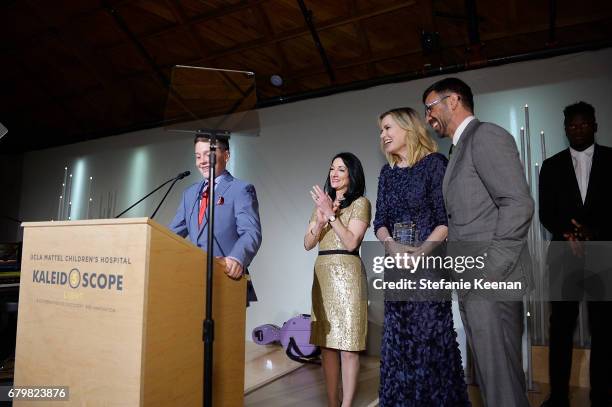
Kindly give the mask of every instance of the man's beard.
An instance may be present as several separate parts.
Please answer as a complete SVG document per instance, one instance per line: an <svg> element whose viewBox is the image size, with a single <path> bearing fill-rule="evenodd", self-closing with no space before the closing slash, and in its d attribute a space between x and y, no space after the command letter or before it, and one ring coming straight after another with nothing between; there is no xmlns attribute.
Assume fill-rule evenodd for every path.
<svg viewBox="0 0 612 407"><path fill-rule="evenodd" d="M447 135L446 136L447 123L443 120L437 118L433 118L431 122L436 122L438 125L436 129L430 122L430 126L438 138L442 139L446 137Z"/></svg>

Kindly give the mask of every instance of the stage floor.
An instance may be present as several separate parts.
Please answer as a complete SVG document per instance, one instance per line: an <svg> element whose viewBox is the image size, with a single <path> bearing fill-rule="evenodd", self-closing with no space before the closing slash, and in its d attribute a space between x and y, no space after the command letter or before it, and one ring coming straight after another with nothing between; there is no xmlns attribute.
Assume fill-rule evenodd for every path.
<svg viewBox="0 0 612 407"><path fill-rule="evenodd" d="M259 388L303 366L301 363L294 362L286 356L283 348L279 345L258 345L250 341L246 341L245 346L245 382L244 393L246 395Z"/></svg>
<svg viewBox="0 0 612 407"><path fill-rule="evenodd" d="M244 405L252 407L270 407L283 406L318 407L327 405L325 385L320 365L304 364L298 368L281 375L277 378L245 394ZM362 356L357 396L353 406L358 407L365 407L377 405L379 377L379 361L378 357ZM279 346L281 356L290 361Z"/></svg>
<svg viewBox="0 0 612 407"><path fill-rule="evenodd" d="M244 406L252 407L277 407L284 406L317 407L326 405L326 393L324 379L320 366L312 364L302 364L292 361L286 356L282 347L278 345L261 346L247 341L246 346L245 392ZM378 405L379 367L379 358L370 356L361 356L360 360L361 364L357 394L354 403L354 407L373 407ZM535 383L535 391L528 393L530 403L532 407L538 407L547 398L549 387L546 383ZM580 387L571 387L571 407L583 407L589 405L588 388ZM468 390L473 407L483 407L478 386L468 386Z"/></svg>

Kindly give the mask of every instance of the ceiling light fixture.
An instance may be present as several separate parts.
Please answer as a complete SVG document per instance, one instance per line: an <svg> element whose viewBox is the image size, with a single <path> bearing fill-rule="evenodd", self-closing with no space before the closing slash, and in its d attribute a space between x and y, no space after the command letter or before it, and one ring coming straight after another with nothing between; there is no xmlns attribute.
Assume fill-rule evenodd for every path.
<svg viewBox="0 0 612 407"><path fill-rule="evenodd" d="M272 75L271 74L270 81L273 86L280 87L283 85L283 80L281 76L276 74Z"/></svg>

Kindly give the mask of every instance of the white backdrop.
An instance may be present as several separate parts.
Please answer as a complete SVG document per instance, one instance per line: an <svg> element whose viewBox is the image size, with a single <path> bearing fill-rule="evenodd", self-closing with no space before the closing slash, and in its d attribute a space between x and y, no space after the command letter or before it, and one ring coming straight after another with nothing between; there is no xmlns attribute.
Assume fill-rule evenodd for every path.
<svg viewBox="0 0 612 407"><path fill-rule="evenodd" d="M351 151L362 159L367 179L367 195L374 205L376 194L378 173L385 161L378 147L377 115L392 107L410 106L422 111L421 95L424 89L439 78L429 78L397 84L386 85L259 110L261 126L260 137L234 137L231 142L232 157L229 168L235 176L254 183L258 193L263 231L263 244L251 267L252 279L260 300L247 310L247 336L254 327L264 323L279 324L298 313L309 313L313 265L316 253L303 251L302 238L313 207L307 190L314 184L324 182L331 156L340 151ZM182 189L199 179L194 167L192 137L169 133L161 129L153 129L25 154L20 216L27 221L56 219L64 167L68 167L73 176L72 191L72 219L86 218L89 177L93 177L89 218L106 217L119 212L160 183L189 168L194 174L177 185L156 218L163 223L169 222L179 201ZM465 72L457 75L470 84L475 95L476 115L482 120L496 122L518 137L518 128L524 124L522 106L530 104L533 162L540 162L539 132L543 129L547 136L547 149L549 156L568 146L563 131L563 106L582 100L595 105L599 126L598 143L612 146L612 107L610 93L612 86L612 49ZM161 191L125 216L149 216L162 195ZM370 318L378 325L381 319L380 306L375 306ZM440 151L448 152L449 141L440 142ZM370 228L365 238L375 239Z"/></svg>

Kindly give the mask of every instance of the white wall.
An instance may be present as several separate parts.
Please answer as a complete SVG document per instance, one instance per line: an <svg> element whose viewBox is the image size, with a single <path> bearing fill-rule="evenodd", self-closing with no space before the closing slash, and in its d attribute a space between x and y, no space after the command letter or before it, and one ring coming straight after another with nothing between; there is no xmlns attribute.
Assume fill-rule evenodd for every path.
<svg viewBox="0 0 612 407"><path fill-rule="evenodd" d="M231 144L233 157L230 167L235 176L251 181L256 187L259 198L264 240L259 253L251 266L253 281L260 300L249 308L247 314L247 334L256 326L265 323L279 324L295 314L310 312L310 292L315 252L304 252L302 238L313 207L307 190L315 183L323 184L331 156L340 151L351 151L361 158L366 172L368 197L375 202L378 172L385 161L378 147L377 115L382 111L399 106L411 106L422 111L421 95L424 89L439 78L428 78L404 83L387 85L264 109L260 111L261 132L259 137L234 137ZM20 218L27 220L47 220L56 217L64 166L68 166L81 181L79 187L85 192L88 176L94 176L92 217L107 216L109 203L116 201L113 213L118 212L165 180L187 169L194 171L192 136L166 132L162 129L153 129L57 148L28 153L24 160ZM470 84L475 95L476 113L481 120L497 122L518 137L518 128L523 125L523 105L530 104L533 162L540 162L539 130L546 131L548 154L554 154L567 146L563 131L563 107L581 99L595 105L599 127L598 142L612 146L612 74L612 49L466 72L456 75ZM158 215L157 220L167 223L171 218L180 198L180 190L199 178L194 174L177 186ZM160 192L132 211L127 216L149 216L164 193ZM83 218L87 192L81 193L81 211L73 213L73 218ZM449 141L440 142L440 151L448 152ZM380 322L381 312L373 312L371 318ZM374 239L371 229L365 238Z"/></svg>

